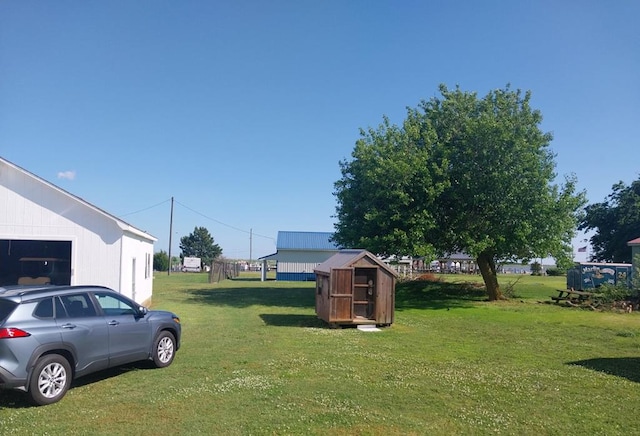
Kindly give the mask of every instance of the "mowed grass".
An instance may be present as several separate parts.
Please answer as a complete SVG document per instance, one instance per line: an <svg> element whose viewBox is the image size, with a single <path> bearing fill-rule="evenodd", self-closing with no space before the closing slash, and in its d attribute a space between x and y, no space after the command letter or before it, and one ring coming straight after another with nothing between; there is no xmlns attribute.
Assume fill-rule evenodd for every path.
<svg viewBox="0 0 640 436"><path fill-rule="evenodd" d="M555 289L564 288L564 278L501 275L501 286L513 285L515 297L507 302L488 303L477 284L479 276L447 275L439 283L411 282L397 285L395 324L372 334L352 328L330 329L314 316L314 282L260 282L257 273L211 285L206 282L206 274L155 275L153 308L174 310L182 317L183 343L172 366L157 371L139 363L78 380L61 402L47 407L29 407L19 392L0 392L0 434L23 435L39 434L140 435L165 434L276 435L417 435L428 434L619 435L640 434L637 411L640 406L640 316L560 307L549 303Z"/></svg>

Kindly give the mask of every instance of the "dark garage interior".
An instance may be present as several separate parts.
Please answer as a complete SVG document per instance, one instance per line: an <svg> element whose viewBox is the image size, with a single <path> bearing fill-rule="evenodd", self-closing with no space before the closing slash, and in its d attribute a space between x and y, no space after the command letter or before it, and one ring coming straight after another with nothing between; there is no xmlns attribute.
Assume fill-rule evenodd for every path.
<svg viewBox="0 0 640 436"><path fill-rule="evenodd" d="M25 240L0 239L0 286L15 285L53 284L58 285L69 285L71 281L71 241Z"/></svg>

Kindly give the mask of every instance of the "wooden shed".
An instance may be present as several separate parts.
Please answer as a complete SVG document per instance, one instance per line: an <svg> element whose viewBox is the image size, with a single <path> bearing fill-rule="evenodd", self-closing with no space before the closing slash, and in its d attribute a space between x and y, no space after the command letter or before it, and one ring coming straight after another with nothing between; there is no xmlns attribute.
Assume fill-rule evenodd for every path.
<svg viewBox="0 0 640 436"><path fill-rule="evenodd" d="M314 271L316 275L316 313L319 318L330 324L340 325L361 324L373 324L386 327L394 322L395 288L397 273L391 269L370 252L363 250L343 249L316 267Z"/></svg>

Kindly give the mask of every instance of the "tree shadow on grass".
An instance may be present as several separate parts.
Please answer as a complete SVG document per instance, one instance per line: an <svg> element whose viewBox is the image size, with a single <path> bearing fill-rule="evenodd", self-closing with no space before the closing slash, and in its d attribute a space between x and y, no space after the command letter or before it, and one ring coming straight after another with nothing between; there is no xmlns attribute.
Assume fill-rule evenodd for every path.
<svg viewBox="0 0 640 436"><path fill-rule="evenodd" d="M467 282L453 282L427 281L416 280L396 284L396 310L411 309L434 309L467 308L472 307L475 302L482 301L486 301L486 293L483 287Z"/></svg>
<svg viewBox="0 0 640 436"><path fill-rule="evenodd" d="M270 326L293 327L323 328L327 328L327 325L315 315L291 314L260 314L260 318L263 320L265 324Z"/></svg>
<svg viewBox="0 0 640 436"><path fill-rule="evenodd" d="M263 282L261 278L257 277L235 277L231 280L238 282ZM271 282L275 281L275 278L268 278L264 281Z"/></svg>
<svg viewBox="0 0 640 436"><path fill-rule="evenodd" d="M315 307L315 295L314 288L304 287L289 287L259 286L261 282L255 279L250 279L245 282L255 281L255 285L237 287L185 290L188 300L200 304L208 304L241 308L257 305L279 307L311 308ZM421 281L416 280L396 284L395 306L396 310L411 309L434 309L465 308L472 307L475 302L486 301L486 295L484 287L468 282L449 282Z"/></svg>
<svg viewBox="0 0 640 436"><path fill-rule="evenodd" d="M189 296L190 300L199 304L208 304L241 308L257 305L280 307L288 307L311 308L315 307L315 293L313 288L285 288L252 286L250 287L204 289L190 290L186 292Z"/></svg>
<svg viewBox="0 0 640 436"><path fill-rule="evenodd" d="M625 378L633 382L640 383L640 358L636 357L624 357L620 358L596 358L566 363L569 365L579 366L596 371Z"/></svg>

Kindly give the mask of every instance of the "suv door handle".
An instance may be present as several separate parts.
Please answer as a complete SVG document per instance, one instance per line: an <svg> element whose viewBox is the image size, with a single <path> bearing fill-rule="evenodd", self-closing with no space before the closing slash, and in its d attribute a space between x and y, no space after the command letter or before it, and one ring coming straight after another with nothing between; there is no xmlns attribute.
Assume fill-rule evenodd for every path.
<svg viewBox="0 0 640 436"><path fill-rule="evenodd" d="M121 323L117 322L119 321L113 320L109 322L108 325L113 326L119 325Z"/></svg>
<svg viewBox="0 0 640 436"><path fill-rule="evenodd" d="M75 324L67 323L63 325L62 324L61 328L68 329L72 329L76 328L76 326Z"/></svg>

